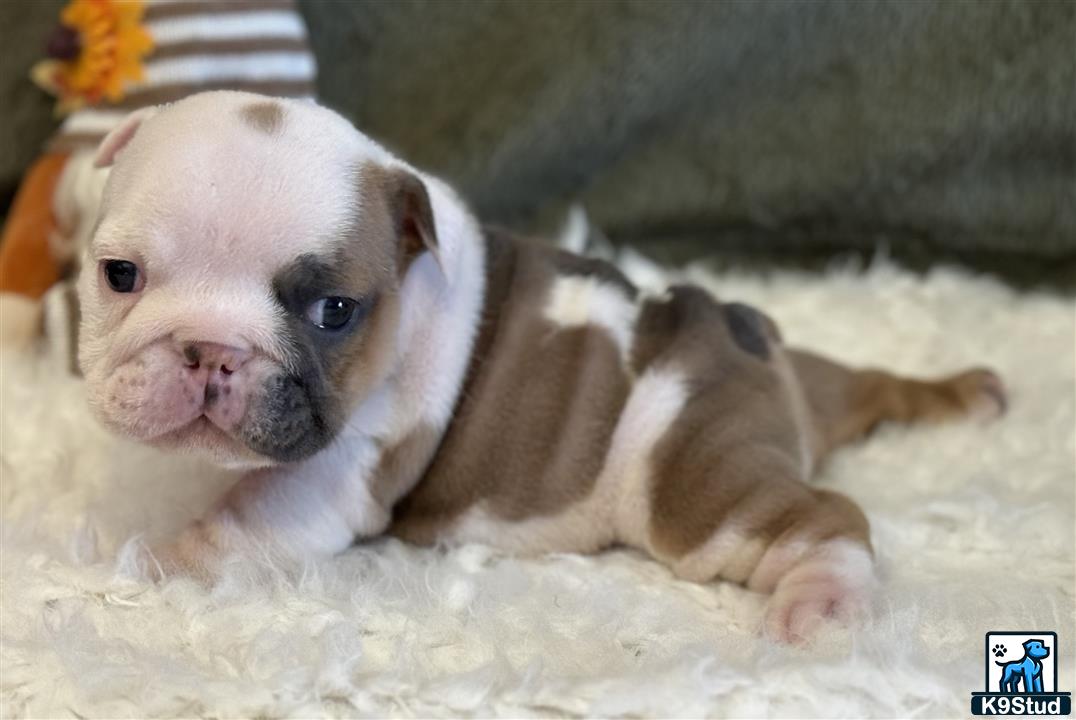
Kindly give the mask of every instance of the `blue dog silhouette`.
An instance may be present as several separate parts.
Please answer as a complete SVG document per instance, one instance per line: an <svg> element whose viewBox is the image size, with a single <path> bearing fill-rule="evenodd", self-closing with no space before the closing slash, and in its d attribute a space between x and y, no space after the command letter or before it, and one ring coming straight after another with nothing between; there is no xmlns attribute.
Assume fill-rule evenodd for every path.
<svg viewBox="0 0 1076 720"><path fill-rule="evenodd" d="M1024 688L1023 693L1043 693L1042 672L1042 659L1049 657L1049 650L1044 644L1042 640L1030 639L1023 643L1024 656L1019 660L1004 663L996 660L995 663L1003 668L1003 672L999 689L1001 693L1020 693L1019 686L1022 680Z"/></svg>

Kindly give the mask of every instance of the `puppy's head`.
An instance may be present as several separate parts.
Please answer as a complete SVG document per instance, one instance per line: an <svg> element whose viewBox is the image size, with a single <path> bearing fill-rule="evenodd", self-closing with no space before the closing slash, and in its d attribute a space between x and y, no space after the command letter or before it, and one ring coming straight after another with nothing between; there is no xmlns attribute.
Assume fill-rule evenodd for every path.
<svg viewBox="0 0 1076 720"><path fill-rule="evenodd" d="M295 461L319 451L337 434L352 410L393 371L400 314L399 288L409 267L436 263L436 225L424 181L330 111L308 103L221 92L193 96L174 105L133 114L101 144L96 163L113 166L79 286L83 317L80 333L80 360L91 404L104 423L122 434L156 445L200 450L229 465L253 465Z"/></svg>

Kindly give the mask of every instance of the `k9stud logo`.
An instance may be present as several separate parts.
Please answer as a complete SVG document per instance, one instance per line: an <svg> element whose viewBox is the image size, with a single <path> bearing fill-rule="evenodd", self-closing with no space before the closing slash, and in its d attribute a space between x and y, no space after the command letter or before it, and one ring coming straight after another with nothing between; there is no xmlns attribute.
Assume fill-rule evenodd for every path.
<svg viewBox="0 0 1076 720"><path fill-rule="evenodd" d="M998 631L987 633L985 641L985 692L973 692L971 700L971 712L976 715L1069 715L1071 711L1070 692L1057 692L1058 673L1057 636L1055 632L1039 631L1016 632Z"/></svg>

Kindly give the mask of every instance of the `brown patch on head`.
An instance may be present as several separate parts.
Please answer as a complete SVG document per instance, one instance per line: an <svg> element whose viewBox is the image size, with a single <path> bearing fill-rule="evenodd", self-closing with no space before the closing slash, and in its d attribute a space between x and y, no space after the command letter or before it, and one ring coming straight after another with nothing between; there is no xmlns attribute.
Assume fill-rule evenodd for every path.
<svg viewBox="0 0 1076 720"><path fill-rule="evenodd" d="M268 135L273 135L279 132L282 127L284 119L284 109L280 103L270 100L251 103L239 109L240 118L252 128Z"/></svg>

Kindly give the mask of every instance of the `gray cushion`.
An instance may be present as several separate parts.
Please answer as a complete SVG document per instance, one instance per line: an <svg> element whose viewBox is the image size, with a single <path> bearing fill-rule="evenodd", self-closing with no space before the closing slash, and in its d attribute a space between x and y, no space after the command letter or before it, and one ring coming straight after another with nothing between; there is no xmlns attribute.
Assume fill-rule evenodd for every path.
<svg viewBox="0 0 1076 720"><path fill-rule="evenodd" d="M825 256L835 250L887 245L898 254L929 259L943 252L965 259L992 258L1013 266L1023 259L1071 260L1076 250L1076 65L1073 61L1076 3L996 0L988 3L870 2L590 2L479 3L427 2L302 4L322 67L320 86L324 100L415 161L454 178L488 218L516 224L557 218L565 203L577 196L612 238L682 247L687 254L718 250Z"/></svg>

